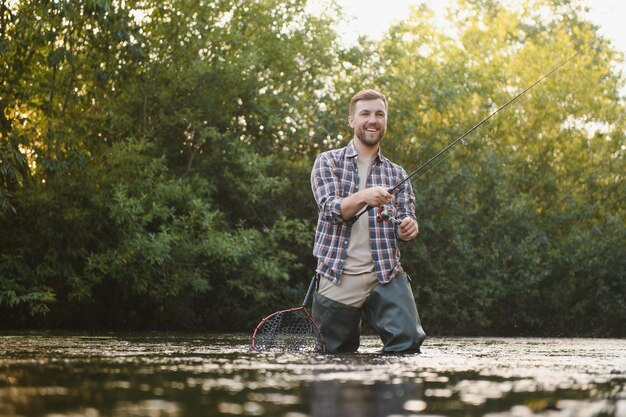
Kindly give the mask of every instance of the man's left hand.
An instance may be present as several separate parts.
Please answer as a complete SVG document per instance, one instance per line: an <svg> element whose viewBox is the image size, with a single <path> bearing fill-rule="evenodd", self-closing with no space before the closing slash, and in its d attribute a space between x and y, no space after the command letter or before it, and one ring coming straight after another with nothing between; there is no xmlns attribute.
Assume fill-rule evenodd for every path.
<svg viewBox="0 0 626 417"><path fill-rule="evenodd" d="M402 221L398 226L398 237L402 240L407 241L411 240L415 238L419 232L418 226L416 222L410 217L405 217Z"/></svg>

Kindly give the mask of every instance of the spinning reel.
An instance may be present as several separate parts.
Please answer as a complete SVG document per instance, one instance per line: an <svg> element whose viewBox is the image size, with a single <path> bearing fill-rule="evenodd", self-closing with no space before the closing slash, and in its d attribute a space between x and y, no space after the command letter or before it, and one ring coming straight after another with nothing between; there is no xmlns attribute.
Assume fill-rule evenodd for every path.
<svg viewBox="0 0 626 417"><path fill-rule="evenodd" d="M385 206L379 206L376 218L377 223L381 223L381 222L389 220L390 216L389 212Z"/></svg>

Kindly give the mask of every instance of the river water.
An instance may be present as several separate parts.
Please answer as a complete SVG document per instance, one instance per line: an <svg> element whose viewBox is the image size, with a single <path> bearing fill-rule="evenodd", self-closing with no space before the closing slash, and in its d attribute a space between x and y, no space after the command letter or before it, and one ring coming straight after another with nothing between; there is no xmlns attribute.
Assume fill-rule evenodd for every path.
<svg viewBox="0 0 626 417"><path fill-rule="evenodd" d="M381 353L381 342L375 337L365 336L357 354L261 353L249 351L249 335L223 335L155 333L87 335L81 334L23 333L0 336L0 416L149 416L228 416L327 417L472 416L561 416L576 417L609 416L626 417L626 339L466 338L428 338L421 354L391 355Z"/></svg>

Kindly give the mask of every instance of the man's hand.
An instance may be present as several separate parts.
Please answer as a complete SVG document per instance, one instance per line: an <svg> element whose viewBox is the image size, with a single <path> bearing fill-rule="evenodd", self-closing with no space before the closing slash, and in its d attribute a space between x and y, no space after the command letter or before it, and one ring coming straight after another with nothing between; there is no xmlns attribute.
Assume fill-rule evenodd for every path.
<svg viewBox="0 0 626 417"><path fill-rule="evenodd" d="M341 213L344 220L347 220L351 218L367 205L374 207L378 207L390 203L393 196L387 190L387 189L381 186L374 186L376 187L367 188L351 195L343 199L341 206Z"/></svg>
<svg viewBox="0 0 626 417"><path fill-rule="evenodd" d="M374 186L376 187L366 188L360 192L362 196L364 202L368 205L372 207L378 207L390 203L392 199L392 194L390 194L386 188L379 186Z"/></svg>
<svg viewBox="0 0 626 417"><path fill-rule="evenodd" d="M415 238L419 232L418 226L416 222L410 217L405 217L402 221L398 226L398 237L402 240L407 241L411 240Z"/></svg>

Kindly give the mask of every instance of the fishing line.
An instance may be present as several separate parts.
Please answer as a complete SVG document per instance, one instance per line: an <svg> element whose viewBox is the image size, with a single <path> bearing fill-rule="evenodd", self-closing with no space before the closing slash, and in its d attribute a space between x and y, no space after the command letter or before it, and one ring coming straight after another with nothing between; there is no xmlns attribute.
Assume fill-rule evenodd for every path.
<svg viewBox="0 0 626 417"><path fill-rule="evenodd" d="M444 148L428 160L409 175L393 187L387 190L392 193L425 168L445 154L459 142L463 141L465 137L480 127L498 113L503 110L531 89L565 65L581 54L599 40L596 39L579 50L574 54L559 64L515 96L509 100L471 128L459 137L450 143ZM351 218L348 222L353 223L364 214L374 208L368 205L360 212ZM430 168L425 174L445 160L448 155L445 158Z"/></svg>

